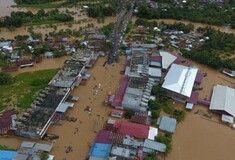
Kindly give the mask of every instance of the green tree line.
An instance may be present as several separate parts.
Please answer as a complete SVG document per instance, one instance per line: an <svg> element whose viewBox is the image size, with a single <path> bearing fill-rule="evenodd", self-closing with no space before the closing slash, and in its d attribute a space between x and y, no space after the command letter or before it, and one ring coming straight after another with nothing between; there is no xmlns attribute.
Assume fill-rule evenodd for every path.
<svg viewBox="0 0 235 160"><path fill-rule="evenodd" d="M9 28L16 27L20 27L24 24L31 23L39 23L47 21L58 22L65 22L72 21L73 19L73 17L69 14L58 11L57 9L46 12L44 11L46 10L41 9L35 14L29 11L27 12L20 12L22 11L16 12L12 12L10 16L3 17L0 21L0 27L5 27Z"/></svg>
<svg viewBox="0 0 235 160"><path fill-rule="evenodd" d="M231 25L232 28L235 28L235 12L234 8L228 5L221 9L221 8L210 5L206 6L202 9L186 7L183 8L179 7L174 7L169 9L157 8L159 9L150 8L146 5L139 5L138 10L137 16L141 18L154 19L168 19L185 20L189 20L189 21L205 23L213 25Z"/></svg>
<svg viewBox="0 0 235 160"><path fill-rule="evenodd" d="M226 68L230 69L235 70L235 59L230 57L234 51L235 49L235 35L214 30L215 29L209 28L200 28L197 30L203 31L205 36L209 37L209 39L205 41L203 45L198 48L194 49L191 51L181 50L182 54L186 57L194 60L200 63L205 64L213 68L217 69ZM227 55L227 57L224 56Z"/></svg>

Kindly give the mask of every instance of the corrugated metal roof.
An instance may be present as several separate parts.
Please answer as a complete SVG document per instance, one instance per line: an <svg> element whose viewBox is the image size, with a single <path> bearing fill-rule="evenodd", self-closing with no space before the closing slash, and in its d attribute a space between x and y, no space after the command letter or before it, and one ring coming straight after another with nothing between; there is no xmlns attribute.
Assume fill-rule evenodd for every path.
<svg viewBox="0 0 235 160"><path fill-rule="evenodd" d="M52 145L39 143L36 143L34 147L36 149L43 151L50 152L52 148Z"/></svg>
<svg viewBox="0 0 235 160"><path fill-rule="evenodd" d="M171 64L177 59L177 57L173 55L168 52L164 51L159 51L159 52L162 57L162 68L164 69L168 69Z"/></svg>
<svg viewBox="0 0 235 160"><path fill-rule="evenodd" d="M183 95L187 97L190 97L195 80L198 69L194 67L188 67L180 65L174 64L172 64L172 65L166 76L163 84L162 87L169 90L179 94Z"/></svg>
<svg viewBox="0 0 235 160"><path fill-rule="evenodd" d="M166 148L166 145L162 143L147 139L145 139L144 143L144 147L150 149L161 152L165 152Z"/></svg>
<svg viewBox="0 0 235 160"><path fill-rule="evenodd" d="M21 147L29 148L33 148L33 147L35 144L35 142L24 141L21 143Z"/></svg>
<svg viewBox="0 0 235 160"><path fill-rule="evenodd" d="M174 133L176 128L177 123L176 119L165 116L163 116L159 118L159 129L163 130L164 131L171 132L169 133Z"/></svg>
<svg viewBox="0 0 235 160"><path fill-rule="evenodd" d="M235 116L235 106L234 108L235 100L235 89L231 88L227 86L215 85L217 86L214 86L212 97L209 110L210 109L213 110L217 110L224 111L233 116L234 118Z"/></svg>

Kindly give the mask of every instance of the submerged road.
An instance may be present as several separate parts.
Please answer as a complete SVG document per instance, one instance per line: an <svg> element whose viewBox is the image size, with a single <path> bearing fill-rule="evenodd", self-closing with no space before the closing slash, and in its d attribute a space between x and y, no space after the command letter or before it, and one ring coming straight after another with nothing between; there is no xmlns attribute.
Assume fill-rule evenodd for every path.
<svg viewBox="0 0 235 160"><path fill-rule="evenodd" d="M116 62L118 54L118 50L123 38L123 36L127 28L127 26L131 18L133 13L134 5L135 1L134 0L131 4L131 6L128 11L127 8L123 7L119 13L117 17L117 19L114 26L113 35L113 46L112 51L108 54L107 58L107 62L108 64L112 64L112 63Z"/></svg>

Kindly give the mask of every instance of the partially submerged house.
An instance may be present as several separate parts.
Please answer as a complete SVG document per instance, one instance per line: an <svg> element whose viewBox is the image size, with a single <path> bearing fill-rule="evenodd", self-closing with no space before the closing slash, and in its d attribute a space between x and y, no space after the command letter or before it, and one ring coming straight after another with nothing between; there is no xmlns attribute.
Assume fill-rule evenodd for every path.
<svg viewBox="0 0 235 160"><path fill-rule="evenodd" d="M188 67L180 65L174 64L172 64L166 76L162 85L162 88L166 89L166 90L172 98L176 100L184 103L190 98L194 84L198 70L198 68L194 67Z"/></svg>
<svg viewBox="0 0 235 160"><path fill-rule="evenodd" d="M234 117L235 117L235 89L227 86L216 85L215 87L214 85L212 96L210 105L209 109L213 111L221 114L228 115Z"/></svg>
<svg viewBox="0 0 235 160"><path fill-rule="evenodd" d="M10 134L8 133L12 131L11 130L15 127L15 123L16 117L15 110L13 109L9 110L3 112L0 112L0 135L5 135Z"/></svg>

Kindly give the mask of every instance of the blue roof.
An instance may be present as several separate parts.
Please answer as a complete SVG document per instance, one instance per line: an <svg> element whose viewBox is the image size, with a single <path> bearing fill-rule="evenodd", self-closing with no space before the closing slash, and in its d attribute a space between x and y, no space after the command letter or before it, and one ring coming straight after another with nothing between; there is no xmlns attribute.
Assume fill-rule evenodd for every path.
<svg viewBox="0 0 235 160"><path fill-rule="evenodd" d="M10 160L14 159L15 155L16 157L17 152L15 151L14 151L0 150L0 160Z"/></svg>
<svg viewBox="0 0 235 160"><path fill-rule="evenodd" d="M107 158L108 157L111 150L111 144L95 143L94 143L90 151L90 154L89 155L93 157L103 158Z"/></svg>

